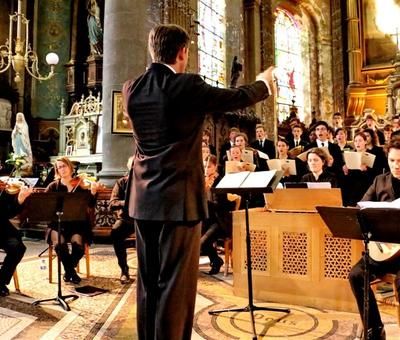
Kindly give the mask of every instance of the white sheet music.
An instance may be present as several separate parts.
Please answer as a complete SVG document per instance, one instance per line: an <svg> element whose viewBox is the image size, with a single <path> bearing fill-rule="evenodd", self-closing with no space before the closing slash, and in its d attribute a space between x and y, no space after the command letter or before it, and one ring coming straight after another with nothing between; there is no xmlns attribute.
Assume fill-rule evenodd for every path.
<svg viewBox="0 0 400 340"><path fill-rule="evenodd" d="M330 189L331 187L331 183L329 182L307 182L307 185L308 189Z"/></svg>
<svg viewBox="0 0 400 340"><path fill-rule="evenodd" d="M287 159L270 159L272 160L267 160L267 163L270 170L281 170L285 171L287 167L289 170L289 174L291 175L295 175L297 174L295 160Z"/></svg>
<svg viewBox="0 0 400 340"><path fill-rule="evenodd" d="M29 178L23 177L25 178L21 178L21 182L22 181L29 187L34 187L38 181L40 179L38 178Z"/></svg>
<svg viewBox="0 0 400 340"><path fill-rule="evenodd" d="M239 188L243 182L250 173L249 171L245 171L243 172L233 173L227 174L223 177L216 187L217 188Z"/></svg>
<svg viewBox="0 0 400 340"><path fill-rule="evenodd" d="M218 184L215 188L263 188L268 186L275 175L277 170L272 170L268 171L252 172L247 171L236 173L226 174Z"/></svg>
<svg viewBox="0 0 400 340"><path fill-rule="evenodd" d="M376 156L370 153L365 152L349 151L344 151L344 158L346 165L349 169L359 170L361 166L361 164L364 164L372 169Z"/></svg>
<svg viewBox="0 0 400 340"><path fill-rule="evenodd" d="M261 158L267 160L269 159L269 156L265 153L264 153L259 150L257 150L257 151L259 158Z"/></svg>
<svg viewBox="0 0 400 340"><path fill-rule="evenodd" d="M242 151L242 160L245 162L250 163L254 163L254 156L253 151L249 150L246 150L246 149Z"/></svg>
<svg viewBox="0 0 400 340"><path fill-rule="evenodd" d="M362 201L357 203L357 204L361 209L368 208L387 208L400 209L400 198L390 202L380 201Z"/></svg>
<svg viewBox="0 0 400 340"><path fill-rule="evenodd" d="M249 174L241 185L242 188L263 188L268 186L275 175L276 174L276 170L269 170L271 171L266 171L254 172Z"/></svg>

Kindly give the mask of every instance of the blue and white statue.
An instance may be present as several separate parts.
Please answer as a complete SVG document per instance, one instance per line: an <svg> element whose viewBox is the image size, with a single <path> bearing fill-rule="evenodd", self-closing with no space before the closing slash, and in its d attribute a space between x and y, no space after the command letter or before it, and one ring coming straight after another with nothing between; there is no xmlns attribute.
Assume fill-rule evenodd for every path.
<svg viewBox="0 0 400 340"><path fill-rule="evenodd" d="M20 168L23 170L32 168L32 161L33 163L31 146L29 136L29 130L23 113L19 112L16 116L16 122L11 136L12 140L12 145L14 153L14 157L24 157L26 163Z"/></svg>
<svg viewBox="0 0 400 340"><path fill-rule="evenodd" d="M103 30L101 25L100 14L100 9L96 1L97 0L87 0L87 7L88 15L87 17L88 33L90 45L90 55L103 55Z"/></svg>

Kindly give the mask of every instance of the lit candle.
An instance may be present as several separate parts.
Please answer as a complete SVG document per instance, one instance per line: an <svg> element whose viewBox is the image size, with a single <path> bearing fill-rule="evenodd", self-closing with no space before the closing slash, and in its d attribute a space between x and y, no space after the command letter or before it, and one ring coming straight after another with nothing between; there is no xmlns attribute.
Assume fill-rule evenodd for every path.
<svg viewBox="0 0 400 340"><path fill-rule="evenodd" d="M17 39L20 39L21 37L21 17L22 9L21 11L22 4L22 0L18 0L18 10L17 15L18 13L17 20Z"/></svg>

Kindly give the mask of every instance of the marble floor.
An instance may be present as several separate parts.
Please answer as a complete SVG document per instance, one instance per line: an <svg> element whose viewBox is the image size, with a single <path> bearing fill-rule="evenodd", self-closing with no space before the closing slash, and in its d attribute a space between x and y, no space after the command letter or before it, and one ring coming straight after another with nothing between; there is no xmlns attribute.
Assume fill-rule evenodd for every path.
<svg viewBox="0 0 400 340"><path fill-rule="evenodd" d="M21 291L16 293L12 282L9 286L12 295L0 299L0 339L136 339L135 282L123 286L118 282L119 271L111 245L95 244L90 249L90 264L91 276L86 279L84 265L81 265L83 271L81 287L86 285L107 289L105 293L92 297L82 296L70 303L71 311L67 313L58 305L52 303L32 306L33 300L50 297L55 297L57 293L57 283L48 284L48 268L43 268L47 263L47 257L43 263L38 254L47 247L43 241L25 240L28 249L23 261L18 267L18 273ZM357 337L359 320L356 314L317 309L294 305L284 306L260 301L256 301L256 305L262 307L281 307L290 308L291 313L287 315L279 312L255 311L255 323L258 339L353 339ZM232 274L225 278L221 273L213 278L203 273L209 269L206 259L202 258L199 267L198 291L192 339L220 340L225 339L252 339L252 334L249 313L226 313L210 316L207 311L221 308L242 307L247 305L247 299L234 296L232 292ZM388 339L400 339L400 332L395 315L394 306L381 306ZM136 271L136 257L134 249L130 249L128 257L131 274ZM69 294L74 291L74 285L62 283L62 294Z"/></svg>

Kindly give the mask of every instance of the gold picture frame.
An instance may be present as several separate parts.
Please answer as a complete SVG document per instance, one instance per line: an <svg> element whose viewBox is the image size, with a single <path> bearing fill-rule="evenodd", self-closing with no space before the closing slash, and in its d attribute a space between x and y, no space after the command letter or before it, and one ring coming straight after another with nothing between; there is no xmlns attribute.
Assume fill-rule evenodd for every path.
<svg viewBox="0 0 400 340"><path fill-rule="evenodd" d="M122 93L121 91L113 91L112 94L112 133L121 134L127 134L132 133L132 128L131 128L129 119L124 116L123 108Z"/></svg>

